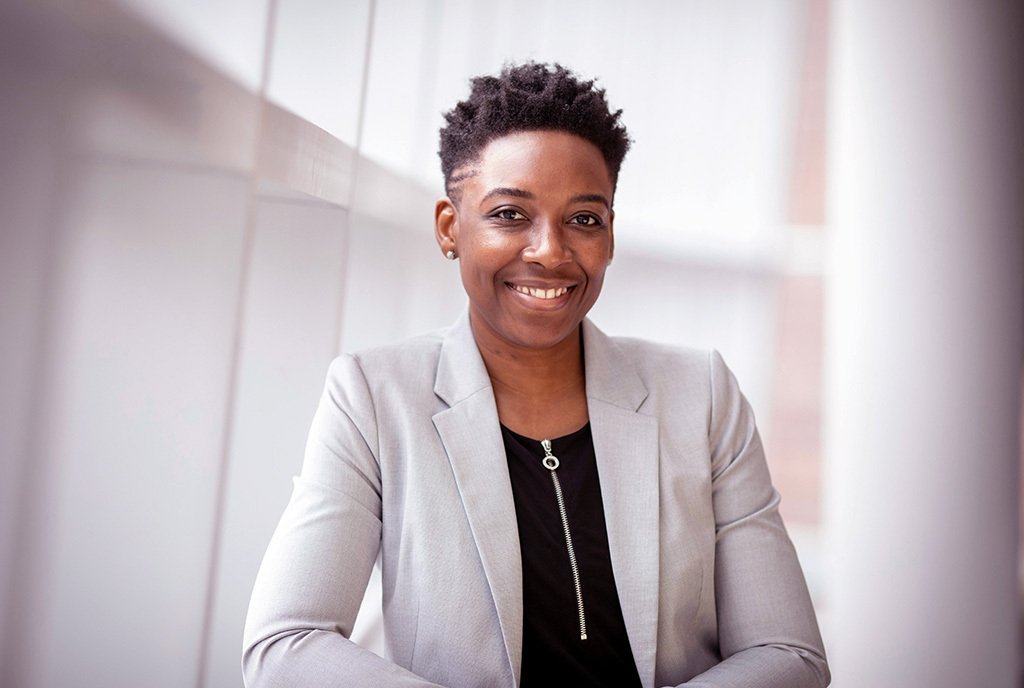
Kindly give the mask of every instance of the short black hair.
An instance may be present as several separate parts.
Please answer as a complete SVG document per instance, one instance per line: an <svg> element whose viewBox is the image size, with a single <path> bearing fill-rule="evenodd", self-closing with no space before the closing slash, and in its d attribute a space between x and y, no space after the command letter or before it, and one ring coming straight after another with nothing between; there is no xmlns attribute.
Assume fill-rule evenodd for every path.
<svg viewBox="0 0 1024 688"><path fill-rule="evenodd" d="M576 135L594 144L604 156L614 189L622 162L632 142L620 120L622 109L611 112L603 89L595 87L595 81L582 79L561 65L528 62L520 65L505 65L498 76L479 76L472 79L470 95L444 115L446 124L441 128L439 153L446 192L450 197L459 179L452 177L458 169L475 160L490 141L515 132L537 130L558 130Z"/></svg>

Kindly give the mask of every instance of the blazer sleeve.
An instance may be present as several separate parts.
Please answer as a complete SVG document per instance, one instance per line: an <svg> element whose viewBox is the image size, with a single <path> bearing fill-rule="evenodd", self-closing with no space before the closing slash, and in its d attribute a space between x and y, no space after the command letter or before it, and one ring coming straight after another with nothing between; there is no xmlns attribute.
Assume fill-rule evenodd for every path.
<svg viewBox="0 0 1024 688"><path fill-rule="evenodd" d="M269 545L256 580L245 625L242 662L245 685L251 688L369 686L419 688L436 686L348 640L380 546L382 527L381 484L375 414L368 387L356 359L345 355L332 363L307 443L301 475L295 481L293 493Z"/></svg>
<svg viewBox="0 0 1024 688"><path fill-rule="evenodd" d="M808 590L793 546L778 512L779 494L771 484L763 449L750 407L720 355L712 351L709 362L711 398L709 437L711 451L712 495L716 534L714 574L719 646L724 661L681 685L686 688L819 688L829 685L830 675Z"/></svg>

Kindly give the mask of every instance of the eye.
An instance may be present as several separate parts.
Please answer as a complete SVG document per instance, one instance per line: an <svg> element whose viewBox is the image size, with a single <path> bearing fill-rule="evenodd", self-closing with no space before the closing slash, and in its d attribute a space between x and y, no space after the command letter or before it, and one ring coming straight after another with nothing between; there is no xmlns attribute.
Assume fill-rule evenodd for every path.
<svg viewBox="0 0 1024 688"><path fill-rule="evenodd" d="M598 227L602 225L602 222L600 218L594 215L588 213L584 213L573 216L570 221L571 224L587 227Z"/></svg>
<svg viewBox="0 0 1024 688"><path fill-rule="evenodd" d="M491 217L500 220L507 222L514 222L524 220L527 218L520 212L513 208L502 208L491 214Z"/></svg>

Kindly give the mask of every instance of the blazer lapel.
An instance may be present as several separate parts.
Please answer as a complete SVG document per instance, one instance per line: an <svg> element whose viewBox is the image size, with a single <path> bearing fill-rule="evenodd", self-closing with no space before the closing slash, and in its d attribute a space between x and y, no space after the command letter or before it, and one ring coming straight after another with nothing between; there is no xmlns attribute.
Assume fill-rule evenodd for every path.
<svg viewBox="0 0 1024 688"><path fill-rule="evenodd" d="M522 645L522 585L521 556L514 502L507 470L506 456L491 384L471 331L468 316L464 314L449 332L442 345L434 391L450 408L433 415L433 421L446 450L494 601L512 673L517 683L520 677Z"/></svg>
<svg viewBox="0 0 1024 688"><path fill-rule="evenodd" d="M636 412L647 396L647 390L632 364L604 334L586 319L583 325L586 380L589 413L606 519L611 560L624 620L641 682L645 686L653 686L656 659L659 592L659 455L657 418Z"/></svg>

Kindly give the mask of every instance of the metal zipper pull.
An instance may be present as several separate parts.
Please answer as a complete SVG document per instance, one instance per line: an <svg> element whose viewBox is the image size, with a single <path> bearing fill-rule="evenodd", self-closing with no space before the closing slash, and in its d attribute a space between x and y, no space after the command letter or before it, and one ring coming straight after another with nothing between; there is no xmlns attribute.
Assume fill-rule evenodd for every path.
<svg viewBox="0 0 1024 688"><path fill-rule="evenodd" d="M556 471L560 464L559 459L552 454L550 440L544 439L541 444L545 454L542 460L542 465L550 471L554 487L558 507L564 531L573 579L578 607L580 631L581 640L587 640L585 616L579 572L572 540L561 486Z"/></svg>

